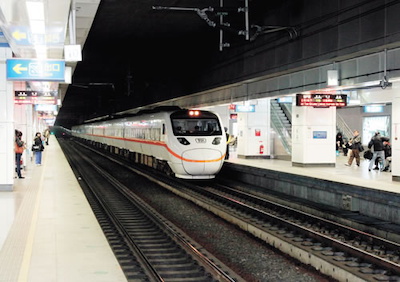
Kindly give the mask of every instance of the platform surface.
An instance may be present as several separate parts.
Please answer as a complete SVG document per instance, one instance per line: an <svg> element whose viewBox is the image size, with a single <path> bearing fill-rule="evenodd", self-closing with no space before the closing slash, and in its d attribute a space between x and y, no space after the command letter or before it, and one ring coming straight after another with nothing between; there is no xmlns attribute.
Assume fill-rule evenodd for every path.
<svg viewBox="0 0 400 282"><path fill-rule="evenodd" d="M294 174L302 175L337 182L355 185L357 186L385 191L397 193L400 193L400 182L392 180L392 176L391 172L383 172L376 170L368 171L369 161L363 158L361 158L360 166L358 167L354 158L352 166L346 166L349 157L342 154L336 157L336 162L335 166L319 167L303 167L293 166L291 161L276 159L254 159L238 158L235 151L231 150L228 162L243 165L279 171Z"/></svg>
<svg viewBox="0 0 400 282"><path fill-rule="evenodd" d="M26 179L15 179L13 192L0 192L0 282L61 282L127 281L79 185L55 137L52 136L43 153L42 166L35 166L34 161L28 160L22 174Z"/></svg>

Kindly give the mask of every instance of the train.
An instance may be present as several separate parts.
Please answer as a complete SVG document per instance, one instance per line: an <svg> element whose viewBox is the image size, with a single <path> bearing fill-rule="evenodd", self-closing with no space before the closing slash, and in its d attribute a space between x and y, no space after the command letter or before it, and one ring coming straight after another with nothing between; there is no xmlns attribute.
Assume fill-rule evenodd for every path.
<svg viewBox="0 0 400 282"><path fill-rule="evenodd" d="M160 107L155 109L140 111L136 114L114 117L73 126L71 130L73 138L78 138L95 146L106 148L114 153L126 156L135 162L149 166L177 178L188 179L213 179L221 169L225 159L227 144L226 135L220 117L215 113L208 111L166 107Z"/></svg>

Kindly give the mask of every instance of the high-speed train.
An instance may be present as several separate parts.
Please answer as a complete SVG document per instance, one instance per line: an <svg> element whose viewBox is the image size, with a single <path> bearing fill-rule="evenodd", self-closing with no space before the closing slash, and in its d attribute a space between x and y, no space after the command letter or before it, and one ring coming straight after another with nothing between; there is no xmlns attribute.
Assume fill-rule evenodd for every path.
<svg viewBox="0 0 400 282"><path fill-rule="evenodd" d="M143 111L133 115L78 125L72 127L72 135L94 145L103 147L115 153L127 156L135 162L147 165L165 172L178 178L191 179L212 179L220 170L223 164L226 152L226 136L219 116L209 111L180 109L156 109L149 111Z"/></svg>

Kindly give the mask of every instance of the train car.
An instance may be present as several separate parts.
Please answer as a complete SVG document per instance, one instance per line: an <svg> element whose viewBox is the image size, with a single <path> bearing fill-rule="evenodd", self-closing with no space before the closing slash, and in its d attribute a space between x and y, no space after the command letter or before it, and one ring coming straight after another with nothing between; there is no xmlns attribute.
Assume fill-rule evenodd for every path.
<svg viewBox="0 0 400 282"><path fill-rule="evenodd" d="M140 112L135 115L82 124L72 128L72 135L100 146L106 146L130 156L135 162L144 164L160 170L179 178L190 179L212 179L221 170L226 152L226 136L219 117L214 113L207 111L182 109L176 110L163 110L157 109L152 111Z"/></svg>

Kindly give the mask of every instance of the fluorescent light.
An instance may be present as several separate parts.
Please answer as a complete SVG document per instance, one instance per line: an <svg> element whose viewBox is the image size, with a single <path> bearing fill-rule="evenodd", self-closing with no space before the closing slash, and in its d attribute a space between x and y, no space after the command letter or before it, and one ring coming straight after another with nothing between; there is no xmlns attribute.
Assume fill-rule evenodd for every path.
<svg viewBox="0 0 400 282"><path fill-rule="evenodd" d="M26 4L27 8L28 16L30 20L39 20L43 21L45 20L44 13L44 6L43 2L35 1L27 1Z"/></svg>
<svg viewBox="0 0 400 282"><path fill-rule="evenodd" d="M27 1L26 4L29 21L30 25L31 31L34 34L45 34L45 23L44 6L43 2L35 1Z"/></svg>
<svg viewBox="0 0 400 282"><path fill-rule="evenodd" d="M32 34L45 34L46 29L45 28L45 22L43 21L35 20L31 20L29 21Z"/></svg>

